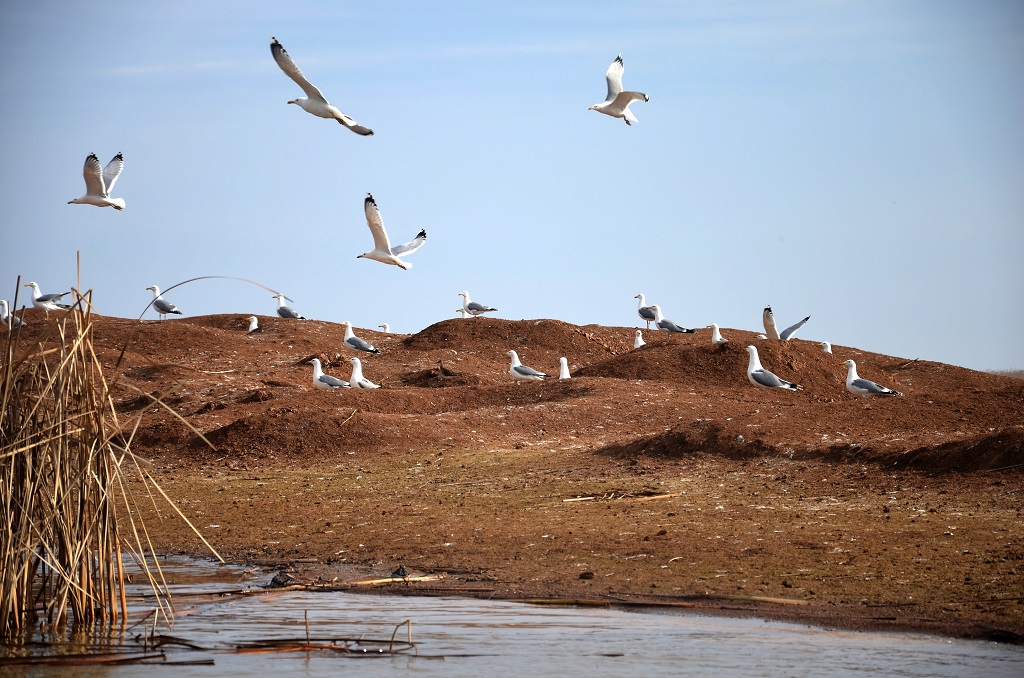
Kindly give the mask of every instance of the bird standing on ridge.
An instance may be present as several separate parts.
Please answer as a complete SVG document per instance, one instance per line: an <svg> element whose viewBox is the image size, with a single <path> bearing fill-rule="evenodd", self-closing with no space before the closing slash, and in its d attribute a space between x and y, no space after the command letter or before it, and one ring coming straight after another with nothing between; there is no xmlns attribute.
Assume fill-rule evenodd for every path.
<svg viewBox="0 0 1024 678"><path fill-rule="evenodd" d="M566 357L560 357L559 362L560 364L559 379L570 379L571 377Z"/></svg>
<svg viewBox="0 0 1024 678"><path fill-rule="evenodd" d="M458 294L464 298L463 307L463 311L473 316L478 316L484 313L497 311L498 309L487 306L471 301L468 291L463 291Z"/></svg>
<svg viewBox="0 0 1024 678"><path fill-rule="evenodd" d="M781 340L789 340L799 328L803 326L810 318L810 315L800 321L782 331L781 333L777 330L773 312L770 305L765 307L763 314L763 322L767 337L770 339Z"/></svg>
<svg viewBox="0 0 1024 678"><path fill-rule="evenodd" d="M26 324L23 320L10 312L7 300L0 299L0 321L4 325L11 329L16 329Z"/></svg>
<svg viewBox="0 0 1024 678"><path fill-rule="evenodd" d="M258 318L255 316L251 316L247 319L248 323L248 327L247 334L252 334L258 332L262 332L262 328L258 325Z"/></svg>
<svg viewBox="0 0 1024 678"><path fill-rule="evenodd" d="M830 343L826 341L824 341L819 343L825 353L832 354L832 348Z"/></svg>
<svg viewBox="0 0 1024 678"><path fill-rule="evenodd" d="M860 378L857 372L855 361L850 358L843 363L848 367L848 371L846 379L846 388L851 394L858 395L865 398L875 395L886 395L896 397L902 396L902 393L880 385L872 381Z"/></svg>
<svg viewBox="0 0 1024 678"><path fill-rule="evenodd" d="M311 360L313 367L313 383L316 388L327 390L345 388L350 388L350 384L343 380L323 373L319 359L315 358Z"/></svg>
<svg viewBox="0 0 1024 678"><path fill-rule="evenodd" d="M70 308L70 305L59 302L63 297L68 295L71 291L58 294L41 294L40 288L36 282L30 282L23 285L32 288L32 301L35 308L43 311L48 316L49 311L56 311Z"/></svg>
<svg viewBox="0 0 1024 678"><path fill-rule="evenodd" d="M509 372L514 379L518 381L543 381L547 375L532 368L521 364L517 351L511 350L506 353L511 359L511 363Z"/></svg>
<svg viewBox="0 0 1024 678"><path fill-rule="evenodd" d="M281 294L276 294L271 297L278 300L277 314L281 317L288 319L305 319L305 317L292 309L285 304L285 295Z"/></svg>
<svg viewBox="0 0 1024 678"><path fill-rule="evenodd" d="M645 94L633 91L623 91L622 79L624 66L620 53L609 67L606 73L607 91L607 96L604 102L592 106L587 110L594 110L612 117L623 119L628 126L632 122L638 122L637 118L629 109L630 104L635 101L649 102L649 97Z"/></svg>
<svg viewBox="0 0 1024 678"><path fill-rule="evenodd" d="M145 289L152 291L154 295L154 299L152 303L153 308L158 312L160 319L165 319L167 314L173 314L182 315L181 311L174 305L162 298L159 288L155 284Z"/></svg>
<svg viewBox="0 0 1024 678"><path fill-rule="evenodd" d="M655 304L648 307L655 312L655 327L669 333L694 333L695 329L689 329L679 326L673 322L664 318L659 305Z"/></svg>
<svg viewBox="0 0 1024 678"><path fill-rule="evenodd" d="M729 341L721 335L720 330L717 324L713 323L707 326L713 329L711 340L712 344L717 345L724 344Z"/></svg>
<svg viewBox="0 0 1024 678"><path fill-rule="evenodd" d="M640 329L636 329L633 347L634 349L638 349L647 344L642 337L642 332Z"/></svg>
<svg viewBox="0 0 1024 678"><path fill-rule="evenodd" d="M125 201L120 198L111 198L110 193L123 167L123 157L120 152L102 169L96 153L92 153L87 156L83 171L86 187L86 194L67 202L69 204L86 204L101 207L112 207L119 211L125 209Z"/></svg>
<svg viewBox="0 0 1024 678"><path fill-rule="evenodd" d="M354 357L349 360L353 367L350 383L351 387L355 388L374 389L381 387L363 376L360 358Z"/></svg>
<svg viewBox="0 0 1024 678"><path fill-rule="evenodd" d="M384 323L377 326L380 327L384 333L390 333L390 327L388 323Z"/></svg>
<svg viewBox="0 0 1024 678"><path fill-rule="evenodd" d="M641 293L633 297L639 300L638 305L638 314L640 318L646 322L648 331L650 329L650 325L655 319L655 315L651 308L646 304L645 295Z"/></svg>
<svg viewBox="0 0 1024 678"><path fill-rule="evenodd" d="M342 323L345 327L345 336L344 341L345 345L354 350L376 354L381 352L368 342L354 335L351 322L346 321Z"/></svg>
<svg viewBox="0 0 1024 678"><path fill-rule="evenodd" d="M760 388L767 389L773 389L778 388L790 390L803 390L802 386L782 379L771 372L764 369L759 360L757 349L753 346L747 346L747 350L749 357L747 372L747 377L751 384Z"/></svg>
<svg viewBox="0 0 1024 678"><path fill-rule="evenodd" d="M304 92L307 96L288 101L287 104L295 104L307 112L318 117L337 120L341 124L356 133L365 136L374 135L372 130L359 124L354 120L329 103L317 87L313 85L308 81L283 47L275 38L271 36L270 48L274 59L283 72L295 82Z"/></svg>
<svg viewBox="0 0 1024 678"><path fill-rule="evenodd" d="M374 241L374 249L357 256L357 258L366 258L383 263L397 266L405 270L412 268L411 264L398 257L404 254L411 254L421 247L425 242L427 236L425 230L421 229L414 240L392 248L381 215L372 194L367 193L364 203L364 210L367 223Z"/></svg>

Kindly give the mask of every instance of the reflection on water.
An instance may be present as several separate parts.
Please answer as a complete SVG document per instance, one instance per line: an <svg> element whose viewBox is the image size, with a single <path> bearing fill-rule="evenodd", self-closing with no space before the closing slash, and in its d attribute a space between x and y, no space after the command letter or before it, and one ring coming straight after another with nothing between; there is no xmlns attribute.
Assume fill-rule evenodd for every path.
<svg viewBox="0 0 1024 678"><path fill-rule="evenodd" d="M274 675L334 676L343 671L362 676L503 676L530 672L530 677L576 675L599 676L739 675L806 676L865 675L934 676L1024 676L1024 648L911 634L828 631L812 627L756 620L709 617L685 612L641 612L586 608L556 608L471 599L375 596L338 593L278 592L253 596L231 596L220 599L180 595L174 600L178 615L170 634L202 648L165 647L168 662L213 661L213 665L177 665L161 669L139 665L92 667L33 667L31 676L131 676L163 670L167 676ZM306 638L305 612L309 614L311 637L388 639L399 623L411 619L412 635L421 656L393 655L354 658L321 653L236 654L237 645L257 640ZM172 558L165 569L173 591L181 594L236 589L243 570ZM406 639L404 626L396 638Z"/></svg>

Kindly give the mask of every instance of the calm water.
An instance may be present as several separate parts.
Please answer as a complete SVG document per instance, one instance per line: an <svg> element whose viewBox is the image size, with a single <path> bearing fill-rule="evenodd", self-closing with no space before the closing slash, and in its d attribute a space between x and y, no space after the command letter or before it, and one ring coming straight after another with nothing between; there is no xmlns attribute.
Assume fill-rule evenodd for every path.
<svg viewBox="0 0 1024 678"><path fill-rule="evenodd" d="M166 648L169 662L213 661L213 665L19 668L20 675L49 676L273 676L277 675L330 676L341 674L360 676L516 676L528 671L531 678L546 676L669 676L682 675L749 676L1003 676L1024 677L1024 648L977 641L963 641L913 634L840 632L784 623L702 616L685 611L639 612L586 608L556 608L470 599L374 596L333 593L284 592L219 600L183 594L238 589L241 570L181 559L165 570L181 595L175 600L179 615L169 634L205 649ZM420 656L404 655L348 657L313 653L236 654L236 645L265 639L305 639L304 612L308 611L312 638L348 638L389 639L398 624L409 618ZM404 626L396 638L407 638ZM252 587L269 578L261 575Z"/></svg>

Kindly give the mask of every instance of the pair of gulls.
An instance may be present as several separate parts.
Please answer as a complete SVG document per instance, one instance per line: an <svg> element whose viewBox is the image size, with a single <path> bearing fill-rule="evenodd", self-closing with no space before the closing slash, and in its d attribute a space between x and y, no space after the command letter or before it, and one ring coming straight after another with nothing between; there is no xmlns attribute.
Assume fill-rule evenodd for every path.
<svg viewBox="0 0 1024 678"><path fill-rule="evenodd" d="M509 372L515 381L542 381L546 379L548 375L528 366L523 365L520 360L518 353L514 350L510 350L506 353L510 358L511 362ZM560 366L559 379L570 379L571 377L568 367L567 358L561 357L559 360Z"/></svg>
<svg viewBox="0 0 1024 678"><path fill-rule="evenodd" d="M353 367L351 376L349 381L345 381L336 377L323 373L320 360L316 358L312 359L313 369L313 383L316 388L328 390L347 388L356 388L375 389L381 387L370 380L363 375L361 362L359 358L354 357L349 360Z"/></svg>
<svg viewBox="0 0 1024 678"><path fill-rule="evenodd" d="M747 350L749 357L747 372L747 377L751 384L760 388L767 389L803 390L802 386L782 379L773 373L767 370L761 365L756 347L748 345ZM903 396L902 393L888 388L866 379L861 378L857 372L855 360L850 359L843 362L848 369L846 379L846 389L852 394L865 398L876 395L885 395L895 397Z"/></svg>
<svg viewBox="0 0 1024 678"><path fill-rule="evenodd" d="M665 318L659 305L655 304L649 306L646 302L645 295L641 293L633 297L639 300L638 309L638 316L647 323L647 328L651 329L651 322L655 323L655 329L661 330L670 333L694 333L695 329L689 329L682 327L671 321Z"/></svg>

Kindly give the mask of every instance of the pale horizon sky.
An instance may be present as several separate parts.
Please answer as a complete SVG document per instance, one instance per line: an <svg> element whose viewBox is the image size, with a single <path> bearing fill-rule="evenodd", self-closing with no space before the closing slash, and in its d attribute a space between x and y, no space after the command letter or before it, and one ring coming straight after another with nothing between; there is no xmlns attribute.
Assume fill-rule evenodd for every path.
<svg viewBox="0 0 1024 678"><path fill-rule="evenodd" d="M1024 369L1024 4L1012 1L576 2L290 2L69 3L3 3L0 82L3 144L9 159L1 172L5 248L0 270L0 297L12 300L18 275L52 293L76 286L76 253L81 252L83 283L101 314L136 318L152 297L144 288L206 275L245 277L286 293L306 317L410 333L454 315L463 289L507 319L554 318L577 324L638 327L634 295L643 292L679 325L761 330L761 309L771 303L781 328L811 314L797 337L984 370ZM277 304L266 290L232 280L206 280L176 288L167 298L189 316L224 313L272 315ZM270 57L269 36L277 37L306 75L340 109L377 133L365 138L285 103L303 94ZM393 242L405 242L425 227L429 238L406 271L355 257L372 247L362 210L365 193L373 192ZM126 200L125 211L66 203L84 192L81 166L90 151L104 164L120 150L126 162L113 194ZM625 61L624 85L651 97L631 107L640 121L632 126L586 108L605 99L604 71L619 52Z"/></svg>

